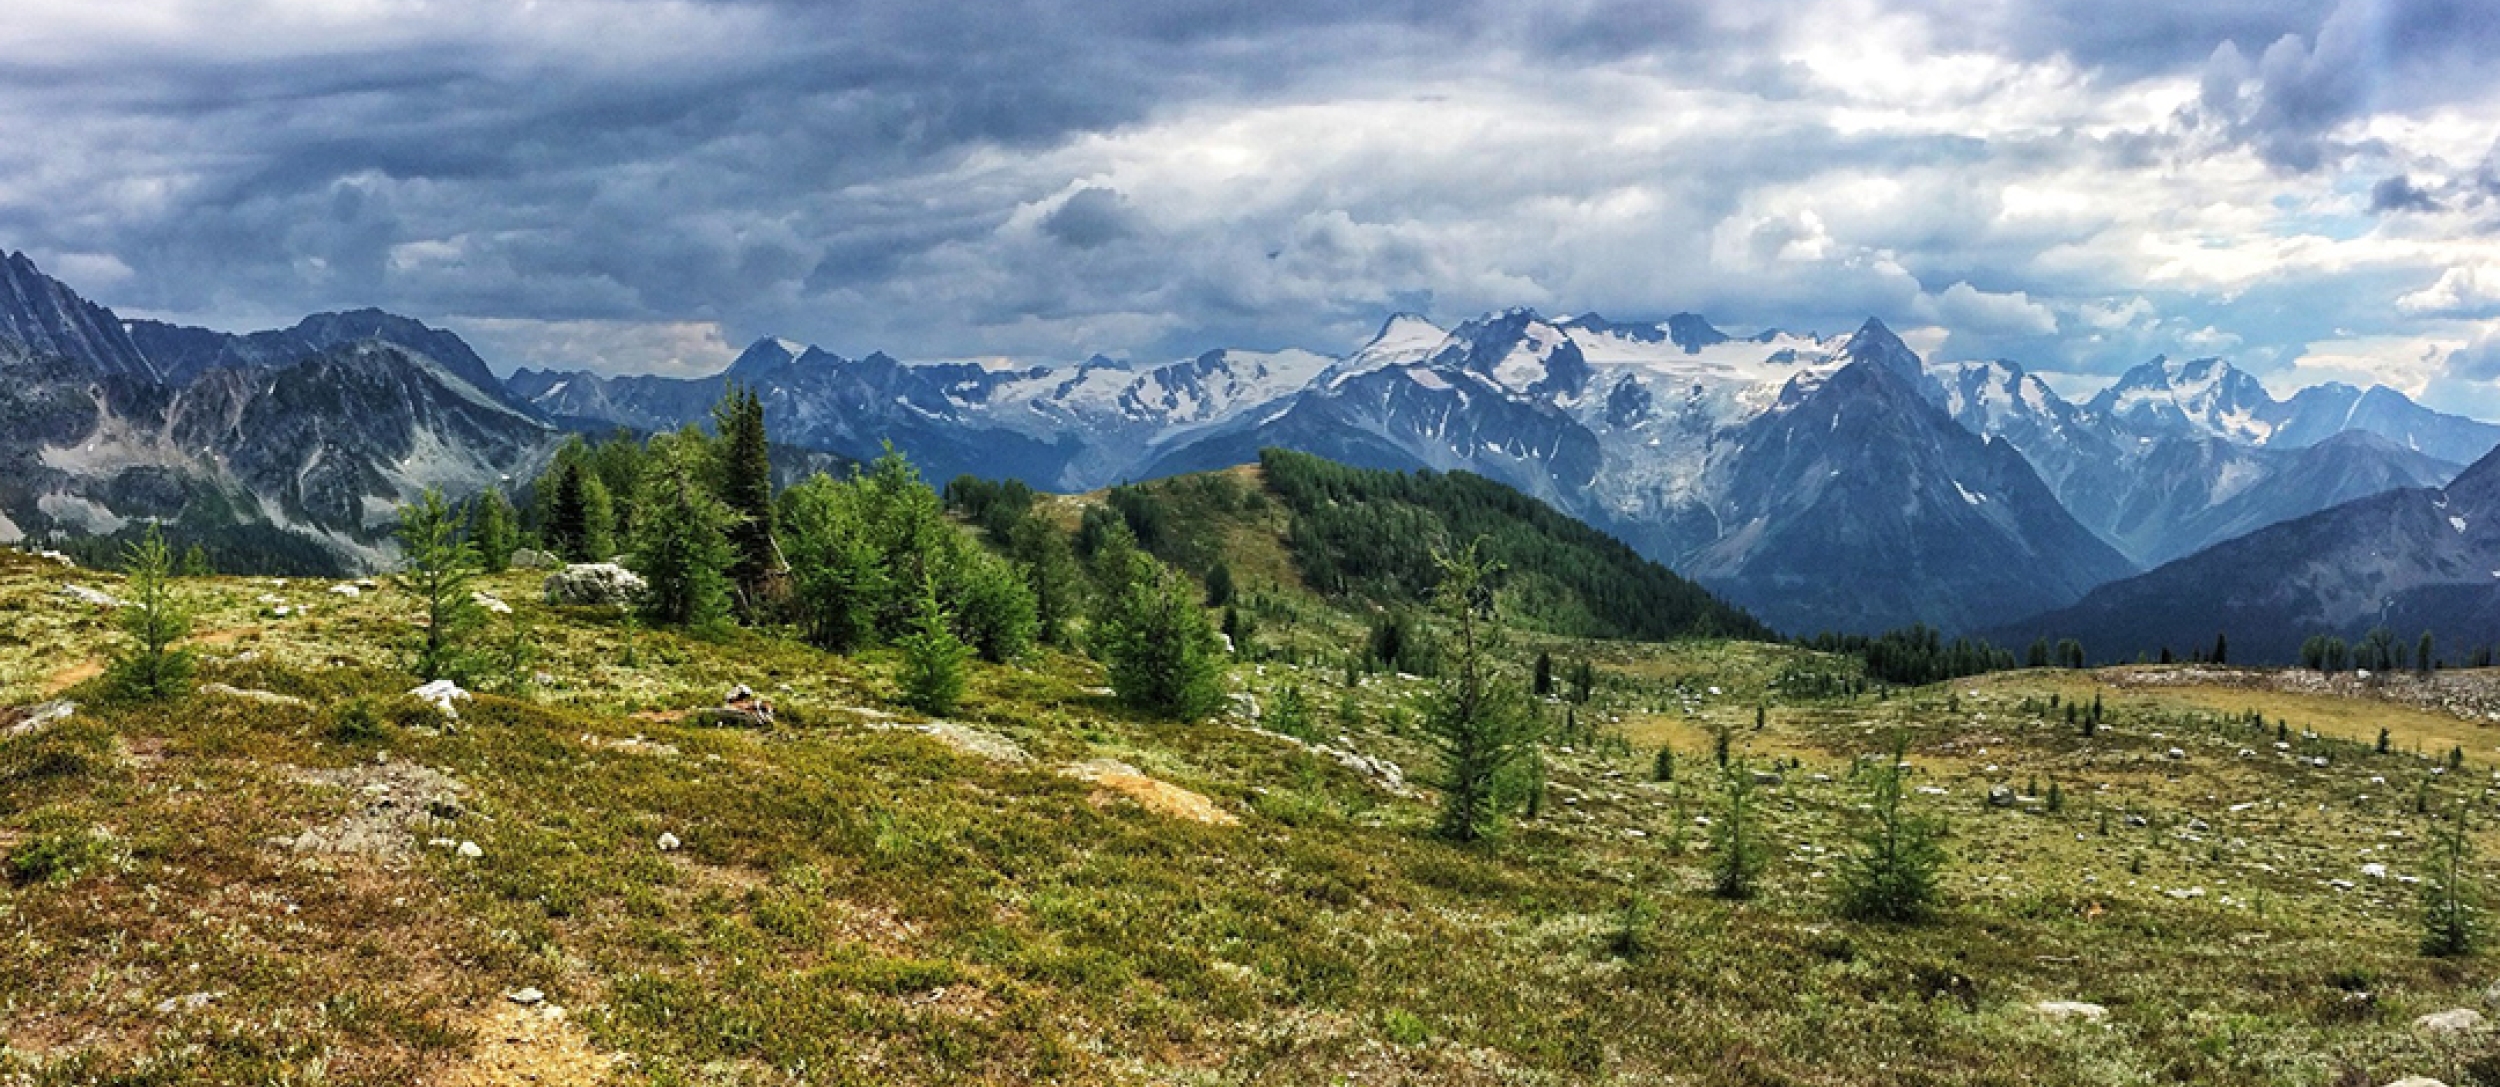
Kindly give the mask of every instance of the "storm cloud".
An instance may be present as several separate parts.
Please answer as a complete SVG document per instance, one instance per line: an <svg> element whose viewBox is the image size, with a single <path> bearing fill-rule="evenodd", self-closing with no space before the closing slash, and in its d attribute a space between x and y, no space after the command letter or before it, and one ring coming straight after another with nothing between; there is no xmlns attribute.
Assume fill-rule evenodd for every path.
<svg viewBox="0 0 2500 1087"><path fill-rule="evenodd" d="M2479 408L2492 375L2471 349L2500 333L2500 72L2500 17L2471 0L2115 0L1826 0L1783 6L1720 0L1574 0L1558 4L1169 0L961 5L783 0L438 0L423 11L340 0L18 0L0 35L0 240L122 312L235 328L285 324L312 310L378 305L462 330L497 364L698 372L763 334L912 358L1178 357L1219 346L1348 350L1390 310L1426 307L1446 322L1511 304L1637 320L1695 309L1730 327L1850 328L1869 314L1922 329L1947 357L2013 357L2072 382L2114 373L2154 353L2226 355L2275 382L2360 379Z"/></svg>

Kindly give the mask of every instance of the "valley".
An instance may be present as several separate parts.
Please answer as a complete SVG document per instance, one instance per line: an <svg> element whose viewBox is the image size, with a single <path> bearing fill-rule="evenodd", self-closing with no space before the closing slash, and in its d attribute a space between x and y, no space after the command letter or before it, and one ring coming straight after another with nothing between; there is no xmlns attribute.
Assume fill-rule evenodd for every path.
<svg viewBox="0 0 2500 1087"><path fill-rule="evenodd" d="M479 581L533 648L525 665L481 673L453 719L404 692L416 599L387 582L194 578L201 688L164 705L122 701L99 679L57 668L117 649L111 614L67 587L127 594L120 576L0 551L0 614L24 637L0 650L0 707L76 703L67 716L0 710L0 846L14 873L0 893L0 1081L35 1084L279 1078L315 1066L333 1083L1370 1082L1409 1083L2380 1083L2413 1073L2478 1084L2495 1074L2485 1028L2422 1016L2487 1007L2488 971L2418 952L2431 811L2463 810L2487 851L2500 756L2488 671L2315 684L2292 672L2161 667L2035 669L1845 695L1806 677L1860 677L1857 659L1741 639L1594 640L1539 631L1570 608L1526 611L1502 654L1516 683L1535 654L1590 664L1591 690L1546 702L1540 797L1515 796L1497 839L1455 846L1433 833L1440 764L1424 724L1443 679L1347 665L1381 612L1305 588L1297 539L1256 471L1159 485L1175 556L1219 540L1256 631L1225 668L1226 708L1197 724L1142 715L1111 696L1100 663L1057 648L972 668L962 706L931 719L900 701L895 648L828 654L767 627L699 635L539 599L539 570ZM1923 924L1847 921L1831 899L1877 764L1904 741L1912 808L1944 826L1940 909ZM1751 900L1710 893L1726 793L1712 749L1723 737L1770 851ZM700 712L743 684L774 703L769 728L719 727ZM1070 529L1109 497L1037 503ZM2100 706L2088 735L2065 708Z"/></svg>

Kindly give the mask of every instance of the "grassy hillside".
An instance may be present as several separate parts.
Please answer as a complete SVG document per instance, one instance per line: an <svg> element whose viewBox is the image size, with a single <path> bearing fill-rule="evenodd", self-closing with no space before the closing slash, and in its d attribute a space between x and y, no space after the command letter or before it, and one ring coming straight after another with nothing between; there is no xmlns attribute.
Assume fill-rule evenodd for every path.
<svg viewBox="0 0 2500 1087"><path fill-rule="evenodd" d="M76 701L66 720L0 713L0 1083L1020 1083L2345 1084L2425 1074L2468 1084L2500 1072L2489 1037L2417 1031L2414 1016L2481 1002L2489 964L2416 953L2417 791L2470 801L2488 826L2499 700L2483 673L2445 673L2428 689L2279 689L2275 673L2017 671L1879 698L1806 698L1799 677L1849 672L1856 661L1752 641L1588 642L1540 634L1512 647L1596 663L1599 687L1572 715L1593 731L1549 747L1546 802L1488 847L1438 842L1420 714L1430 682L1270 659L1235 664L1230 682L1263 706L1294 685L1317 707L1309 741L1258 731L1246 708L1191 726L1136 719L1111 700L1091 660L1043 649L1010 666L976 665L965 709L940 722L898 708L892 654L829 655L767 631L694 639L590 610L542 606L526 572L489 579L537 657L449 721L401 693L414 601L383 584L345 596L329 582L195 579L205 690L168 706L114 705L94 675L117 641L107 612L63 588L121 589L117 577L0 552L0 707ZM1948 820L1947 908L1927 926L1864 926L1835 918L1829 880L1866 793L1854 766L1906 734L1918 809ZM1718 790L1708 751L1718 734L1757 771L1772 860L1760 898L1732 904L1706 894ZM697 714L743 682L778 704L771 729L713 728ZM1251 582L1285 577L1281 534L1255 539L1246 518L1221 547ZM1362 623L1300 603L1269 618L1274 637L1321 643ZM2063 706L2099 696L2107 722L2086 738ZM2105 1019L2055 1017L2040 1001L2092 1001ZM1658 743L1677 749L1675 781L1650 781ZM2034 797L1992 808L1992 785ZM2466 765L2434 774L2456 742Z"/></svg>
<svg viewBox="0 0 2500 1087"><path fill-rule="evenodd" d="M1469 473L1403 472L1355 468L1285 449L1266 449L1256 467L1190 475L1114 489L1107 497L1148 549L1203 577L1220 562L1236 577L1249 573L1269 584L1292 584L1340 602L1411 608L1427 602L1441 575L1435 557L1474 542L1504 567L1503 590L1514 622L1564 636L1655 640L1691 636L1767 639L1773 636L1762 624L1623 543L1509 487Z"/></svg>

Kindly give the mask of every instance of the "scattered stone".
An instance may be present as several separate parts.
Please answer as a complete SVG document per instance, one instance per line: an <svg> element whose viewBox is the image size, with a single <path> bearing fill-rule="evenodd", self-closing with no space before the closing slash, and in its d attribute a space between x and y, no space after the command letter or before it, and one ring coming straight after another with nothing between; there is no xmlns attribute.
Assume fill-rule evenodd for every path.
<svg viewBox="0 0 2500 1087"><path fill-rule="evenodd" d="M1763 770L1757 770L1752 773L1755 785L1775 787L1780 786L1783 782L1782 776L1775 772Z"/></svg>
<svg viewBox="0 0 2500 1087"><path fill-rule="evenodd" d="M2060 1020L2073 1019L2096 1022L2105 1019L2108 1013L2104 1006L2093 1003L2077 1001L2045 1000L2032 1005L2034 1010L2047 1017Z"/></svg>
<svg viewBox="0 0 2500 1087"><path fill-rule="evenodd" d="M2166 757L2171 760L2183 760L2187 758L2187 754L2183 749L2176 747L2170 747L2166 753Z"/></svg>
<svg viewBox="0 0 2500 1087"><path fill-rule="evenodd" d="M2385 864L2373 862L2361 865L2361 874L2368 878L2382 880L2388 877L2388 869Z"/></svg>
<svg viewBox="0 0 2500 1087"><path fill-rule="evenodd" d="M154 1006L155 1012L160 1015L170 1015L180 1011L199 1011L227 994L222 991L205 991L186 994L161 1001Z"/></svg>
<svg viewBox="0 0 2500 1087"><path fill-rule="evenodd" d="M351 599L357 598L361 595L362 591L359 587L351 583L339 583L331 586L328 591L332 594Z"/></svg>
<svg viewBox="0 0 2500 1087"><path fill-rule="evenodd" d="M2482 1013L2470 1008L2456 1008L2420 1016L2412 1024L2417 1031L2434 1035L2449 1035L2481 1032L2488 1023Z"/></svg>
<svg viewBox="0 0 2500 1087"><path fill-rule="evenodd" d="M483 850L473 841L463 840L458 845L455 851L458 856L467 859L478 859L483 857Z"/></svg>
<svg viewBox="0 0 2500 1087"><path fill-rule="evenodd" d="M2444 1082L2427 1077L2415 1076L2409 1076L2390 1083L2385 1087L2448 1087Z"/></svg>
<svg viewBox="0 0 2500 1087"><path fill-rule="evenodd" d="M2010 786L2001 784L1990 787L1987 797L1987 803L1990 807L2003 808L2011 808L2017 804L2017 794Z"/></svg>
<svg viewBox="0 0 2500 1087"><path fill-rule="evenodd" d="M513 553L509 561L511 567L525 569L551 569L562 565L556 557L544 551L530 548L520 548Z"/></svg>
<svg viewBox="0 0 2500 1087"><path fill-rule="evenodd" d="M532 1006L542 1003L545 999L545 995L540 989L533 987L525 987L506 994L506 998L513 1003L524 1006Z"/></svg>
<svg viewBox="0 0 2500 1087"><path fill-rule="evenodd" d="M472 591L472 602L490 613L501 615L510 615L513 611L510 605L495 595L482 591Z"/></svg>
<svg viewBox="0 0 2500 1087"><path fill-rule="evenodd" d="M118 608L124 606L122 601L108 593L81 585L72 584L63 586L59 594L83 604L101 608Z"/></svg>
<svg viewBox="0 0 2500 1087"><path fill-rule="evenodd" d="M561 605L626 607L636 603L647 588L646 582L638 575L614 562L569 565L547 577L542 585L548 603Z"/></svg>
<svg viewBox="0 0 2500 1087"><path fill-rule="evenodd" d="M201 694L239 699L266 705L301 707L309 707L310 703L301 698L264 690L238 688L222 683L206 683L197 688Z"/></svg>
<svg viewBox="0 0 2500 1087"><path fill-rule="evenodd" d="M2149 819L2143 815L2131 814L2123 818L2126 826L2140 828L2149 826Z"/></svg>
<svg viewBox="0 0 2500 1087"><path fill-rule="evenodd" d="M449 720L457 720L458 714L455 703L472 699L471 694L449 679L438 679L412 689L408 693L415 698L432 704Z"/></svg>
<svg viewBox="0 0 2500 1087"><path fill-rule="evenodd" d="M678 850L682 844L679 838L672 833L664 832L657 838L657 848L663 852L672 852Z"/></svg>
<svg viewBox="0 0 2500 1087"><path fill-rule="evenodd" d="M295 777L303 783L346 790L360 799L360 807L332 823L273 840L273 846L306 855L355 854L390 858L407 855L419 841L430 837L439 848L455 848L455 841L438 837L440 824L459 817L464 812L458 796L465 787L450 775L404 760L377 762L340 769L299 772Z"/></svg>
<svg viewBox="0 0 2500 1087"><path fill-rule="evenodd" d="M770 700L762 698L747 684L738 684L730 690L720 707L702 710L689 715L691 724L727 727L767 728L775 723L774 709Z"/></svg>
<svg viewBox="0 0 2500 1087"><path fill-rule="evenodd" d="M56 722L67 719L76 713L76 703L66 700L52 700L21 709L0 709L0 735L13 737L34 732Z"/></svg>

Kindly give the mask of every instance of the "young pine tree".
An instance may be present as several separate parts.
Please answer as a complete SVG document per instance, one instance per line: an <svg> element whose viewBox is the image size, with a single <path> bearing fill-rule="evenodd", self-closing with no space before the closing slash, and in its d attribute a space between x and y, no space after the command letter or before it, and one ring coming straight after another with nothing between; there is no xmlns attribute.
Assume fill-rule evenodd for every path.
<svg viewBox="0 0 2500 1087"><path fill-rule="evenodd" d="M1532 693L1539 698L1546 698L1554 693L1554 663L1550 652L1540 651L1535 661L1532 683Z"/></svg>
<svg viewBox="0 0 2500 1087"><path fill-rule="evenodd" d="M967 659L972 651L952 630L953 621L937 598L934 579L924 576L911 631L896 641L902 655L900 682L904 703L924 713L939 716L953 712L961 698L966 684Z"/></svg>
<svg viewBox="0 0 2500 1087"><path fill-rule="evenodd" d="M114 618L132 644L126 652L117 655L107 674L108 686L124 696L144 700L170 699L182 694L195 666L192 654L175 646L191 632L192 614L189 605L173 591L174 560L157 527L151 523L142 539L126 546L124 560L127 601Z"/></svg>
<svg viewBox="0 0 2500 1087"><path fill-rule="evenodd" d="M647 585L641 601L642 618L653 623L702 628L722 622L728 614L730 581L727 572L735 556L726 534L736 517L704 486L694 452L669 435L654 439L641 491L632 563Z"/></svg>
<svg viewBox="0 0 2500 1087"><path fill-rule="evenodd" d="M1753 798L1757 783L1751 769L1740 759L1722 771L1722 805L1718 819L1712 823L1712 893L1726 900L1750 899L1756 891L1756 883L1766 863L1768 852L1755 821Z"/></svg>
<svg viewBox="0 0 2500 1087"><path fill-rule="evenodd" d="M540 532L541 541L549 553L568 561L587 561L589 554L589 515L587 488L592 479L577 458L563 458L541 479L541 486L548 489L546 512Z"/></svg>
<svg viewBox="0 0 2500 1087"><path fill-rule="evenodd" d="M766 584L784 567L777 542L770 459L763 408L754 389L732 386L713 411L717 441L716 494L736 519L728 525L727 534L735 556L729 571L745 613L753 616L760 605Z"/></svg>
<svg viewBox="0 0 2500 1087"><path fill-rule="evenodd" d="M2462 956L2472 950L2479 936L2469 864L2473 851L2466 825L2466 804L2458 803L2447 819L2436 821L2430 829L2427 875L2422 884L2424 906L2422 950L2425 954L2442 957Z"/></svg>
<svg viewBox="0 0 2500 1087"><path fill-rule="evenodd" d="M984 661L1004 664L1024 654L1035 640L1037 623L1036 603L1030 587L1009 562L977 549L968 549L955 563L953 595L956 626L962 638L974 647Z"/></svg>
<svg viewBox="0 0 2500 1087"><path fill-rule="evenodd" d="M793 574L793 600L802 636L813 646L845 653L874 641L878 634L878 610L893 589L883 555L865 526L861 488L819 472L783 493L781 523Z"/></svg>
<svg viewBox="0 0 2500 1087"><path fill-rule="evenodd" d="M590 562L607 562L614 558L621 548L615 530L617 520L614 490L598 475L584 474L582 481L582 530L577 561Z"/></svg>
<svg viewBox="0 0 2500 1087"><path fill-rule="evenodd" d="M481 568L486 573L501 573L509 568L511 558L519 545L517 516L511 504L498 488L490 487L473 502L469 537L476 549Z"/></svg>
<svg viewBox="0 0 2500 1087"><path fill-rule="evenodd" d="M1500 631L1495 584L1500 569L1471 544L1454 555L1436 555L1442 574L1435 601L1453 628L1453 641L1437 695L1426 717L1426 727L1440 755L1443 804L1438 829L1442 837L1461 842L1478 842L1499 832L1501 783L1513 774L1541 738L1542 725L1518 687L1498 674L1495 666Z"/></svg>
<svg viewBox="0 0 2500 1087"><path fill-rule="evenodd" d="M1854 850L1844 858L1839 869L1837 904L1842 915L1862 921L1907 922L1922 919L1932 912L1939 896L1944 854L1938 840L1941 828L1935 820L1905 811L1905 791L1901 766L1907 755L1906 741L1896 740L1893 754L1874 771L1870 788L1868 817Z"/></svg>
<svg viewBox="0 0 2500 1087"><path fill-rule="evenodd" d="M199 578L213 576L215 572L206 550L199 544L194 542L184 551L179 567L180 576L188 578Z"/></svg>
<svg viewBox="0 0 2500 1087"><path fill-rule="evenodd" d="M1153 715L1180 720L1199 720L1215 712L1223 702L1223 655L1213 627L1200 603L1201 595L1182 577L1138 550L1127 549L1115 560L1129 567L1125 574L1110 574L1117 593L1104 593L1091 632L1095 650L1104 659L1112 688L1123 703Z"/></svg>
<svg viewBox="0 0 2500 1087"><path fill-rule="evenodd" d="M400 507L399 538L404 552L397 585L418 597L424 609L423 631L417 645L413 670L424 679L459 678L466 670L467 641L484 620L484 611L472 598L470 585L478 572L477 550L460 534L461 518L436 490L427 489L415 503Z"/></svg>

